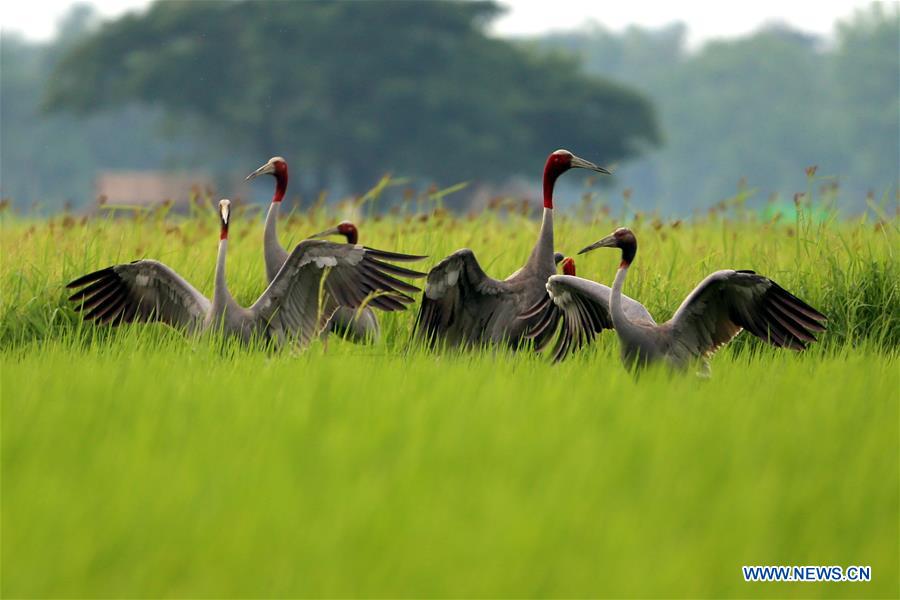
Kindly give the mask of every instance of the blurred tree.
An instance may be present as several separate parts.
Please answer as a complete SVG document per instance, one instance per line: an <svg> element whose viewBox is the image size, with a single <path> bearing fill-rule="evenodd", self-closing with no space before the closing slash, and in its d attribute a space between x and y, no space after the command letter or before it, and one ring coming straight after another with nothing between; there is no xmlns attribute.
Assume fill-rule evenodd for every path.
<svg viewBox="0 0 900 600"><path fill-rule="evenodd" d="M209 131L226 132L232 143L263 158L278 152L318 172L349 181L355 191L365 189L384 171L393 170L449 182L472 179L494 179L538 172L546 153L562 145L606 164L635 156L659 139L654 114L648 99L632 90L581 74L576 60L536 56L506 41L486 36L485 25L499 10L493 2L168 2L156 2L144 15L130 15L110 23L72 49L60 63L46 95L47 108L91 112L139 101L202 119Z"/></svg>
<svg viewBox="0 0 900 600"><path fill-rule="evenodd" d="M157 134L163 119L160 111L133 105L81 120L69 115L42 115L39 109L42 95L53 68L59 46L30 44L18 37L4 34L0 39L0 71L3 75L0 90L0 121L2 128L0 139L0 193L20 208L40 207L52 211L58 210L65 202L77 207L93 200L93 177L99 169L164 168L190 160L197 152L184 138L162 139Z"/></svg>
<svg viewBox="0 0 900 600"><path fill-rule="evenodd" d="M795 191L806 191L804 167L818 164L818 174L838 176L849 200L845 208L863 208L866 191L873 188L879 195L897 188L900 164L900 84L900 9L895 5L875 3L836 26L836 43L832 45L781 25L771 25L743 38L710 42L694 52L686 49L685 28L677 24L654 30L631 27L619 35L597 26L579 32L556 34L540 39L536 44L556 53L560 50L576 54L591 73L627 82L654 100L664 137L662 146L622 169L617 180L634 189L633 199L639 205L686 212L734 195L742 177L758 191L755 202L762 202L774 192L789 199Z"/></svg>
<svg viewBox="0 0 900 600"><path fill-rule="evenodd" d="M0 139L0 194L20 208L38 207L44 210L56 211L66 202L75 207L88 203L93 199L94 175L100 169L143 169L189 167L197 164L197 147L182 133L162 137L159 133L166 120L160 110L134 104L85 118L62 114L46 116L40 110L42 96L60 55L97 26L97 13L87 4L75 4L60 23L57 39L51 44L34 44L5 32L0 38L0 121L2 128Z"/></svg>
<svg viewBox="0 0 900 600"><path fill-rule="evenodd" d="M532 41L532 45L562 51L577 56L587 71L613 78L639 88L646 88L654 82L666 77L686 59L686 41L688 30L683 23L673 23L653 30L638 26L630 26L620 33L613 32L596 23L590 23L582 29L572 32L551 33Z"/></svg>
<svg viewBox="0 0 900 600"><path fill-rule="evenodd" d="M75 2L57 24L56 41L59 49L64 49L97 28L100 22L100 18L95 8L89 2Z"/></svg>
<svg viewBox="0 0 900 600"><path fill-rule="evenodd" d="M868 9L856 11L853 17L837 25L837 47L832 64L832 71L836 101L834 115L840 141L853 151L845 153L849 167L863 185L872 185L882 179L884 173L896 173L900 166L900 132L897 127L900 116L900 5L892 4L872 3Z"/></svg>
<svg viewBox="0 0 900 600"><path fill-rule="evenodd" d="M822 164L824 174L839 166L833 160L834 135L822 120L821 102L826 98L824 77L825 56L817 51L815 39L778 27L770 27L742 40L711 43L678 70L676 78L664 82L668 89L666 114L667 122L672 124L667 146L661 155L662 178L674 190L714 201L733 195L739 178L746 177L751 186L774 186L763 191L762 198L794 182L805 190L803 171L807 165Z"/></svg>

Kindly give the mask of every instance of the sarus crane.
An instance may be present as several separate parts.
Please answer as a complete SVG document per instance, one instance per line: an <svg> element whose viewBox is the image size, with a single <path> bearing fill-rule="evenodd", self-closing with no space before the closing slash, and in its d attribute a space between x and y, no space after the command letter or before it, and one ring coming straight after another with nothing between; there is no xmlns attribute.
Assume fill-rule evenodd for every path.
<svg viewBox="0 0 900 600"><path fill-rule="evenodd" d="M380 326L377 317L372 309L366 305L356 308L338 305L334 310L327 329L339 336L357 343L376 342L380 339ZM334 227L312 235L308 239L322 238L333 235L344 236L347 244L354 245L358 244L358 230L354 223L343 221Z"/></svg>
<svg viewBox="0 0 900 600"><path fill-rule="evenodd" d="M271 283L289 255L286 249L279 243L276 229L280 206L286 193L289 175L287 162L281 156L274 156L244 179L248 181L262 175L270 175L276 180L275 190L267 214L264 227L263 249L267 283ZM367 305L360 310L354 307L331 305L327 307L332 316L327 330L356 343L374 342L380 338L380 329L374 313ZM342 229L334 233L345 235L348 244L356 245L358 241L358 234L355 226L351 223L341 223L336 229ZM414 277L414 272L394 266L395 274L407 277ZM414 261L426 258L423 256L405 255L403 260ZM310 237L320 237L327 233L323 232Z"/></svg>
<svg viewBox="0 0 900 600"><path fill-rule="evenodd" d="M67 288L81 288L68 298L76 302L85 319L110 324L139 321L158 321L191 334L213 329L246 341L257 339L281 344L287 341L307 342L320 331L329 315L323 314L320 290L344 306L357 306L371 295L370 305L386 311L402 310L414 299L405 294L420 291L416 287L392 277L396 269L383 260L406 260L409 256L321 240L305 240L295 247L271 283L255 303L249 309L238 305L228 290L225 271L231 204L228 199L219 201L220 233L213 299L208 299L168 266L155 260L141 260L112 266L81 277L68 284Z"/></svg>
<svg viewBox="0 0 900 600"><path fill-rule="evenodd" d="M789 292L772 280L749 270L719 270L706 277L687 297L668 322L658 325L643 305L622 293L628 270L636 257L637 243L634 233L625 227L580 250L579 255L603 247L621 249L621 260L612 288L577 277L551 276L546 285L548 295L522 317L543 319L528 337L542 338L543 345L549 342L545 332L554 330L562 320L557 346L574 348L592 340L595 334L611 325L619 338L622 358L628 368L663 361L676 369L683 369L698 358L703 361L704 372L708 374L708 358L744 329L773 346L800 351L816 340L814 333L825 331L826 316Z"/></svg>
<svg viewBox="0 0 900 600"><path fill-rule="evenodd" d="M543 218L537 241L525 265L504 280L493 279L483 271L471 249L461 249L444 259L429 272L416 324L416 337L431 347L442 345L450 347L508 343L513 348L518 347L525 331L531 324L528 320L517 317L546 294L545 285L549 277L556 272L553 232L553 192L556 181L560 175L573 168L582 168L610 175L608 170L576 156L567 150L561 149L550 154L546 161L543 174Z"/></svg>

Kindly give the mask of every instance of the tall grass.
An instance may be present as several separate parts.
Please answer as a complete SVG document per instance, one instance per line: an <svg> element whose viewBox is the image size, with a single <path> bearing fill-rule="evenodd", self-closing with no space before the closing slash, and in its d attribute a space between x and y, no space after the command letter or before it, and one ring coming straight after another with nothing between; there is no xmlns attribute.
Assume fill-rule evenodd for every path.
<svg viewBox="0 0 900 600"><path fill-rule="evenodd" d="M7 597L106 596L248 597L271 596L497 596L895 597L898 587L898 360L865 344L824 355L741 354L718 366L710 382L650 370L636 381L618 365L612 345L554 367L528 354L481 354L434 357L332 343L295 356L184 343L176 338L149 340L136 329L74 354L68 340L54 340L7 354L4 365L2 439L3 485L2 594ZM739 569L745 564L872 565L870 584L744 584Z"/></svg>
<svg viewBox="0 0 900 600"><path fill-rule="evenodd" d="M639 242L638 258L629 277L627 293L645 304L658 320L669 317L688 292L708 273L723 268L753 269L775 280L829 316L829 330L820 340L827 348L869 341L882 349L896 349L900 343L900 266L896 253L900 247L897 220L800 220L795 223L765 222L740 211L736 216L716 212L689 222L660 220L654 217L634 217L623 223L599 212L583 218L557 217L556 246L569 254L623 224L635 229ZM211 295L217 239L215 214L199 211L188 217L140 212L132 218L63 216L41 221L3 215L0 278L4 292L0 298L0 347L11 347L78 331L86 337L98 335L85 329L65 299L64 283L97 268L141 258L157 258L172 267L203 292ZM491 210L475 216L458 217L439 209L419 215L376 217L359 221L362 242L374 247L430 255L425 269L460 247L473 248L486 272L501 278L520 267L534 242L537 226L517 205L514 210ZM260 218L254 210L233 217L228 271L229 287L241 303L251 304L264 288ZM306 214L294 212L282 221L279 235L286 248L339 219L321 208ZM578 259L579 275L609 284L618 258L611 252L596 252ZM388 320L387 348L404 346L414 310ZM747 335L737 343L752 343Z"/></svg>
<svg viewBox="0 0 900 600"><path fill-rule="evenodd" d="M204 292L211 294L217 237L215 214L199 211L187 217L161 213L38 220L3 214L0 247L0 341L2 417L2 593L4 597L117 597L378 596L897 597L900 593L900 396L900 278L897 219L762 221L736 207L680 223L643 215L619 221L593 209L556 220L557 247L571 254L624 223L635 230L641 247L626 290L664 320L702 277L719 268L750 268L769 276L830 316L829 329L805 354L777 351L743 336L715 357L711 381L651 370L634 379L618 364L616 336L603 334L595 345L557 366L531 354L496 351L430 354L408 344L415 311L382 316L383 342L372 346L317 341L305 351L266 351L216 339L189 339L160 325L102 328L81 322L66 301L65 281L107 265L149 256L164 261ZM425 268L460 247L471 247L488 273L501 278L520 266L532 246L538 225L518 203L464 218L440 210L360 219L361 241L373 247L430 255ZM247 305L264 289L260 216L249 211L233 215L228 273L230 289ZM872 565L873 581L867 584L744 584L741 565ZM283 218L279 234L286 247L339 219L321 208ZM579 275L609 283L619 259L614 253L597 252L578 258Z"/></svg>

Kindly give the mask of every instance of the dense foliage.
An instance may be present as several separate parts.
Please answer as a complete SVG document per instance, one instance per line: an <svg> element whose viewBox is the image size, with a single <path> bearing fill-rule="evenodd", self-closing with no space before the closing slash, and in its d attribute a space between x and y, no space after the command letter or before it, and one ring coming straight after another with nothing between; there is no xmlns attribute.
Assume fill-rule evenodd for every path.
<svg viewBox="0 0 900 600"><path fill-rule="evenodd" d="M762 202L775 192L788 204L794 192L805 191L802 169L813 164L843 188L841 208L852 213L864 208L869 191L876 202L893 201L898 179L900 114L897 11L888 4L876 4L836 24L833 41L816 38L782 27L770 27L743 38L715 41L698 48L688 48L686 28L675 25L655 30L636 28L614 33L600 28L548 36L512 51L504 41L483 38L480 17L463 27L457 19L448 40L418 28L420 40L404 41L408 47L423 50L398 63L402 48L396 43L378 51L391 55L396 66L365 63L371 49L359 47L379 31L334 39L353 49L352 61L328 40L315 42L335 55L306 66L284 45L312 43L288 39L282 28L266 25L266 54L223 86L212 85L197 63L187 61L205 38L188 36L173 47L153 48L148 55L188 52L171 58L185 89L196 80L210 84L178 101L185 108L177 113L149 100L181 89L148 89L132 102L120 96L96 97L98 105L125 102L125 106L94 111L87 117L76 112L41 113L47 86L60 60L86 39L97 27L85 8L74 8L55 43L37 46L5 34L0 41L0 118L4 124L0 147L0 194L22 208L36 201L51 209L91 199L93 175L100 169L190 169L219 175L221 190L230 189L228 175L243 174L276 152L287 156L296 174L290 189L311 198L324 187L336 193L366 189L377 177L359 174L357 183L348 186L341 176L343 157L371 152L375 134L362 125L361 115L376 109L385 113L372 126L400 131L400 142L386 151L398 161L382 168L403 176L426 172L429 161L458 166L447 176L434 175L441 186L474 179L474 171L482 168L503 179L519 170L536 179L541 158L554 147L569 144L543 114L532 114L527 124L515 128L501 110L527 90L522 102L554 101L559 125L584 127L589 144L570 148L587 157L604 161L593 141L617 122L587 129L578 97L600 83L569 85L572 55L581 60L583 70L640 90L656 107L662 139L660 148L645 148L641 158L623 163L612 183L632 190L628 203L683 215L733 195L742 177L755 195L751 202ZM428 111L446 111L438 122L415 121L418 115L404 99L420 93L402 79L421 58L422 69L440 70L438 42L455 53L464 46L490 52L487 56L513 56L536 69L560 63L561 79L530 79L528 65L494 77L517 92L485 94L485 85L456 85L454 77L476 77L479 67L446 62L445 81L429 76L421 94L432 94ZM333 96L342 89L327 68L339 68L363 83L378 79L371 90L354 87L359 115L319 124L331 132L294 131L315 111L333 118L332 100L310 106L296 100L312 93ZM209 120L233 118L229 114L200 122L189 105L207 101L247 121L244 128L209 126ZM503 126L500 146L484 143L480 132L452 128L465 112L464 124L480 115ZM510 164L525 136L543 136L541 148L511 171ZM123 94L150 81L120 78L128 74L121 68L103 90ZM223 49L230 58L251 42L235 35ZM193 9L166 4L165 11L214 10L203 2ZM152 21L149 17L124 19L111 29ZM280 91L278 81L284 69L293 81ZM380 165L380 152L364 158L365 166ZM71 97L85 109L90 90ZM485 152L496 152L487 163L473 160ZM146 52L133 57L138 66L146 64ZM315 67L319 75L298 76ZM262 14L249 19L279 20ZM355 137L367 138L356 150ZM296 125L278 126L283 118ZM416 127L399 127L406 120Z"/></svg>
<svg viewBox="0 0 900 600"><path fill-rule="evenodd" d="M31 44L5 31L0 38L0 116L3 131L0 137L0 195L22 209L40 208L47 212L56 212L65 204L76 206L92 199L95 175L99 169L152 169L201 166L199 144L190 132L169 127L161 110L135 104L82 118L67 114L46 114L41 109L47 85L60 58L93 26L95 13L84 5L76 6L61 25L59 37L52 44Z"/></svg>
<svg viewBox="0 0 900 600"><path fill-rule="evenodd" d="M202 121L210 131L227 132L227 141L261 157L282 154L316 173L338 175L355 189L363 188L388 169L447 182L451 180L493 180L536 171L535 162L557 146L574 148L606 164L635 156L640 148L658 141L653 109L645 98L629 89L581 73L572 59L537 57L504 40L487 37L483 27L498 8L491 2L363 2L355 3L159 2L144 15L125 17L106 25L72 49L60 63L48 89L48 107L93 111L141 100Z"/></svg>
<svg viewBox="0 0 900 600"><path fill-rule="evenodd" d="M900 11L895 3L875 3L836 24L833 43L775 24L742 39L713 41L694 51L687 49L687 29L679 24L653 30L634 27L617 34L598 26L581 32L553 34L537 41L538 46L581 56L586 71L628 83L649 95L657 108L665 140L660 149L619 172L622 185L634 188L634 201L647 206L658 206L669 212L688 209L733 195L741 177L755 190L759 202L776 192L788 202L794 191L804 191L796 175L806 166L818 165L820 174L832 176L846 189L843 208L855 211L865 206L865 197L870 191L877 200L893 197L900 179Z"/></svg>

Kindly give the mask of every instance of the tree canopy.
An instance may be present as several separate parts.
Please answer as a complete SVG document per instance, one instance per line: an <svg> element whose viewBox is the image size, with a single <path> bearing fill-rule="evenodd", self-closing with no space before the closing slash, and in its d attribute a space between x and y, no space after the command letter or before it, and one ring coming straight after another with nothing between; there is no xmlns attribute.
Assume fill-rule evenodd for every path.
<svg viewBox="0 0 900 600"><path fill-rule="evenodd" d="M499 12L494 2L165 2L154 3L145 14L127 16L109 23L71 49L60 62L45 97L48 109L92 112L140 101L202 121L208 130L224 136L243 155L286 155L316 172L345 179L359 191L387 170L452 182L467 179L492 179L536 172L548 152L564 146L608 164L632 157L660 139L652 106L644 96L633 90L581 72L575 58L539 55L485 33L485 24Z"/></svg>
<svg viewBox="0 0 900 600"><path fill-rule="evenodd" d="M633 27L619 34L600 28L552 35L535 42L546 49L563 50L580 56L586 69L597 75L623 81L650 95L656 105L665 142L639 162L625 167L617 179L634 188L635 202L668 210L708 205L733 195L741 178L758 191L758 202L777 192L789 199L793 192L807 192L804 168L817 164L819 176L837 177L848 201L845 208L864 208L866 194L871 190L880 199L896 191L900 172L900 87L897 82L900 71L900 11L895 5L875 3L836 23L833 43L778 25L770 25L745 37L710 42L694 52L686 47L686 27L675 24L656 30Z"/></svg>

